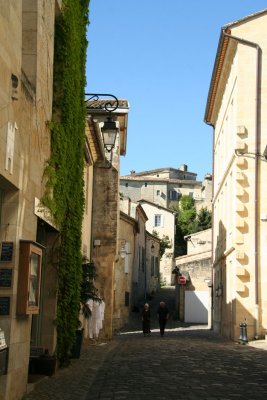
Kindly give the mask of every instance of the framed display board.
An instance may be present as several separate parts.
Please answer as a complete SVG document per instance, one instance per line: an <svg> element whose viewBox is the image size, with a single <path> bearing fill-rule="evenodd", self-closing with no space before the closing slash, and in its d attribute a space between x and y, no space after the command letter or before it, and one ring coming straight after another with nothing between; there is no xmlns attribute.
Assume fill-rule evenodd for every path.
<svg viewBox="0 0 267 400"><path fill-rule="evenodd" d="M12 276L13 270L10 268L1 268L0 266L0 288L10 288L12 285Z"/></svg>
<svg viewBox="0 0 267 400"><path fill-rule="evenodd" d="M3 262L8 262L12 261L13 255L13 251L14 243L12 242L2 242L1 244L1 248L0 261Z"/></svg>
<svg viewBox="0 0 267 400"><path fill-rule="evenodd" d="M1 316L5 315L6 316L10 314L10 297L6 296L0 296L0 316L3 315Z"/></svg>

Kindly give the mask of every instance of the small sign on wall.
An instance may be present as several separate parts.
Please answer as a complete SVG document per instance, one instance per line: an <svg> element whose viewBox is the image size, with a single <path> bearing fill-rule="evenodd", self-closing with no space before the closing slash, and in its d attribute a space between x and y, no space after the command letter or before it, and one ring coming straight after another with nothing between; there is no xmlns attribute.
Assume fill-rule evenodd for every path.
<svg viewBox="0 0 267 400"><path fill-rule="evenodd" d="M13 253L13 242L2 242L1 246L1 250L0 261L4 262L11 261L12 261Z"/></svg>
<svg viewBox="0 0 267 400"><path fill-rule="evenodd" d="M178 283L181 285L186 285L186 276L182 275L178 275Z"/></svg>
<svg viewBox="0 0 267 400"><path fill-rule="evenodd" d="M10 288L12 285L12 269L8 268L0 268L0 287L5 288Z"/></svg>
<svg viewBox="0 0 267 400"><path fill-rule="evenodd" d="M0 296L0 316L3 315L7 316L8 315L10 314L10 297L6 296Z"/></svg>

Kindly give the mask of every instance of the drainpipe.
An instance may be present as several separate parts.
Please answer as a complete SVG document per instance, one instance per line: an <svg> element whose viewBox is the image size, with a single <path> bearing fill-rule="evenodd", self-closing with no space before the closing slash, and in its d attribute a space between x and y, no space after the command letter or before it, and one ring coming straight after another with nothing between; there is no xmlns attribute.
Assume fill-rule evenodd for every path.
<svg viewBox="0 0 267 400"><path fill-rule="evenodd" d="M255 266L255 325L254 329L255 333L255 339L259 338L258 337L259 323L259 300L258 277L259 273L258 250L259 237L258 228L259 206L258 201L258 186L259 164L259 160L258 156L260 155L259 149L260 137L260 112L261 80L261 56L262 52L260 47L257 43L246 40L229 34L224 30L222 30L222 34L230 39L234 40L243 45L255 48L257 52L256 76L256 80L255 107L256 107L255 112L256 117L255 120L255 179L254 194L255 206L254 210L255 224L255 236L254 240L255 260L254 258Z"/></svg>
<svg viewBox="0 0 267 400"><path fill-rule="evenodd" d="M214 195L214 153L212 156L212 229L211 250L211 263L212 267L211 272L211 280L212 284L211 289L211 318L210 325L211 323L210 329L213 330L214 312L214 292L215 294L214 287L214 201L213 203ZM212 149L214 149L215 137L215 127L212 123L205 122L212 127L213 131L213 138Z"/></svg>
<svg viewBox="0 0 267 400"><path fill-rule="evenodd" d="M146 229L144 226L144 239L145 237L144 243L145 247L144 248L144 264L145 262L144 269L144 297L146 303L147 295L147 266L146 249L146 241L147 237L146 233Z"/></svg>

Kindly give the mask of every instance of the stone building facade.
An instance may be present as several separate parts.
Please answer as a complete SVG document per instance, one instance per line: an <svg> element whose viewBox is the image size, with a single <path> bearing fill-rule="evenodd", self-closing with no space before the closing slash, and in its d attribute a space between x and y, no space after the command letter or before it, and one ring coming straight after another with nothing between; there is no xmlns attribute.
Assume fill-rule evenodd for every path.
<svg viewBox="0 0 267 400"><path fill-rule="evenodd" d="M188 195L194 198L196 207L198 210L202 207L206 207L211 211L212 187L212 178L211 174L207 173L202 182L196 180L197 174L189 171L187 165L183 164L177 169L173 168L163 168L137 173L133 170L130 175L122 176L120 178L120 191L125 197L129 197L134 203L142 199L143 199L159 205L166 208L170 208L171 205L179 200L182 195Z"/></svg>
<svg viewBox="0 0 267 400"><path fill-rule="evenodd" d="M55 286L55 269L53 265L54 248L58 237L58 231L38 208L39 200L43 194L43 185L42 181L45 162L50 156L50 133L47 123L52 115L54 32L55 14L60 11L61 1L44 1L17 0L19 1L1 1L0 14L0 142L0 237L1 245L0 324L8 347L7 374L0 376L0 400L11 400L21 398L27 388L28 369L31 345L36 345L40 338L40 322L43 327L42 337L43 345L52 353L55 346L54 333L55 327L49 323L50 328L45 324L52 321L55 310L55 303L49 298ZM31 267L30 283L30 296L27 301L23 276L29 273ZM38 317L38 309L41 300L44 307L49 307L49 313L43 314L42 321ZM35 268L43 268L41 284L40 280L40 269L37 277ZM43 291L39 292L39 283ZM42 292L44 296L40 298Z"/></svg>
<svg viewBox="0 0 267 400"><path fill-rule="evenodd" d="M148 217L147 228L149 232L156 230L159 234L160 239L164 235L169 237L172 247L166 251L160 261L160 271L162 284L170 285L172 278L171 272L174 265L174 245L175 223L175 216L170 207L178 202L182 195L188 195L194 198L197 211L204 207L211 211L212 203L211 204L212 195L212 176L207 173L202 183L196 180L197 174L189 171L187 165L183 164L178 169L172 168L163 168L137 173L133 171L128 175L120 177L120 192L124 198L130 198L132 202L139 202L144 207Z"/></svg>
<svg viewBox="0 0 267 400"><path fill-rule="evenodd" d="M131 309L137 309L142 302L147 298L154 294L160 288L160 238L152 234L148 226L149 220L144 208L141 204L132 202L129 198L122 197L120 203L121 211L137 222L137 229L133 251L134 256L133 261L132 283L131 302Z"/></svg>
<svg viewBox="0 0 267 400"><path fill-rule="evenodd" d="M109 341L112 338L114 329L113 324L115 279L115 272L120 261L119 247L120 243L120 212L119 189L120 161L120 155L125 155L126 151L126 142L128 119L129 105L127 100L119 100L118 107L110 114L105 108L105 101L99 100L91 100L86 102L87 108L87 123L90 129L94 134L95 144L98 140L98 151L101 156L97 156L94 166L92 189L93 193L92 204L91 235L92 248L90 253L91 259L95 266L97 275L95 282L100 298L104 300L105 304L105 312L103 326L99 336ZM108 117L112 117L116 124L118 132L113 150L110 152L105 149L101 133L101 128Z"/></svg>
<svg viewBox="0 0 267 400"><path fill-rule="evenodd" d="M133 218L121 211L120 216L119 230L120 232L118 242L118 259L116 263L114 274L114 301L113 324L113 330L117 330L126 324L128 321L130 313L133 307L132 302L132 280L135 258L135 246L136 238L139 230L137 220Z"/></svg>
<svg viewBox="0 0 267 400"><path fill-rule="evenodd" d="M163 255L160 260L160 274L161 284L169 286L171 284L172 270L174 266L174 256L175 234L175 213L171 210L146 200L140 200L139 203L143 208L147 214L148 220L146 225L147 229L151 234L156 232L159 238L162 239L165 237L168 237L170 243L170 247L166 249Z"/></svg>
<svg viewBox="0 0 267 400"><path fill-rule="evenodd" d="M267 274L265 266L267 261L266 245L267 233L267 188L266 184L267 168L266 158L267 96L267 78L266 74L267 52L267 39L266 35L267 9L226 25L222 28L208 95L205 117L205 122L213 127L214 183L213 206L213 252L212 257L214 276L214 326L215 330L236 341L240 333L239 325L246 320L249 339L257 338L265 334L267 327L267 294L266 290Z"/></svg>
<svg viewBox="0 0 267 400"><path fill-rule="evenodd" d="M48 211L39 204L44 192L43 172L47 161L50 157L50 140L51 134L47 122L52 118L53 84L54 37L55 16L61 11L62 0L19 0L17 1L1 1L0 14L1 47L0 52L0 229L0 327L5 339L0 343L1 361L5 362L5 368L0 367L0 400L13 400L21 398L27 390L28 380L28 368L34 352L46 349L50 355L54 354L56 346L56 329L55 324L57 300L57 270L60 240L60 233L52 221ZM101 296L106 302L106 312L102 336L108 338L112 337L114 274L114 266L118 258L119 184L119 157L126 152L127 119L129 108L127 101L121 101L114 116L118 130L117 140L110 160L110 152L105 151L101 134L101 126L109 114L100 107L96 108L87 103L88 112L86 124L86 143L84 151L84 172L85 208L82 237L82 251L84 259L95 262L100 279L96 282Z"/></svg>
<svg viewBox="0 0 267 400"><path fill-rule="evenodd" d="M132 283L132 300L133 310L138 309L139 302L146 298L146 227L147 217L142 207L138 206L135 209L135 219L137 220L138 228L138 234L136 237L134 253L134 257L135 261L133 266Z"/></svg>
<svg viewBox="0 0 267 400"><path fill-rule="evenodd" d="M122 176L120 178L120 192L125 196L130 198L134 202L144 199L151 202L166 208L169 208L172 201L178 201L182 195L190 195L196 199L201 199L201 189L202 185L201 182L196 180L197 173L189 172L186 164L177 169L173 168L163 168L137 173L134 170L130 175Z"/></svg>
<svg viewBox="0 0 267 400"><path fill-rule="evenodd" d="M128 322L131 312L139 309L142 304L155 293L159 290L159 252L160 246L158 238L150 234L145 230L146 216L141 206L135 206L135 213L134 218L122 211L120 213L120 222L119 229L120 231L118 244L119 246L118 259L115 266L114 279L114 301L113 324L113 330L121 328Z"/></svg>
<svg viewBox="0 0 267 400"><path fill-rule="evenodd" d="M160 239L146 231L146 298L150 298L154 296L154 295L160 288Z"/></svg>

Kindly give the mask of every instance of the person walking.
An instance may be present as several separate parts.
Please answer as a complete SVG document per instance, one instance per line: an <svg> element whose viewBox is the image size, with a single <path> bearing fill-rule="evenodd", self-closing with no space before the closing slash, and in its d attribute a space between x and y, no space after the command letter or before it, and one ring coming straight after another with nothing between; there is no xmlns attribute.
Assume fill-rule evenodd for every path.
<svg viewBox="0 0 267 400"><path fill-rule="evenodd" d="M147 303L145 303L142 312L142 327L144 336L148 336L151 333L150 328L150 311L149 304Z"/></svg>
<svg viewBox="0 0 267 400"><path fill-rule="evenodd" d="M157 313L159 322L160 332L161 336L164 336L165 328L167 320L169 316L169 311L167 307L165 302L163 301L161 301L158 308Z"/></svg>

